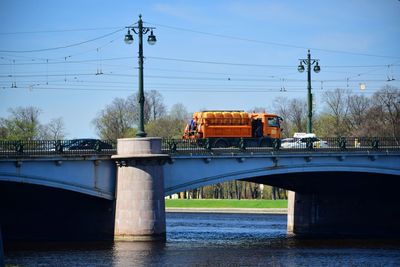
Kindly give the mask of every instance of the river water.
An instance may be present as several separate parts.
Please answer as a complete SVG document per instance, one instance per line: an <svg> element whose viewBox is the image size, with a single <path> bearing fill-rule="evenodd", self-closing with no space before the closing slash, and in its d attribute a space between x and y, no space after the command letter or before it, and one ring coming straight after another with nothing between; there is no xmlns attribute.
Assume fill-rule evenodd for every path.
<svg viewBox="0 0 400 267"><path fill-rule="evenodd" d="M286 234L286 215L254 214L183 213L167 213L167 243L131 242L117 242L113 244L66 244L36 247L20 250L6 251L5 258L6 265L31 266L319 266L400 266L400 240L342 239L299 239Z"/></svg>

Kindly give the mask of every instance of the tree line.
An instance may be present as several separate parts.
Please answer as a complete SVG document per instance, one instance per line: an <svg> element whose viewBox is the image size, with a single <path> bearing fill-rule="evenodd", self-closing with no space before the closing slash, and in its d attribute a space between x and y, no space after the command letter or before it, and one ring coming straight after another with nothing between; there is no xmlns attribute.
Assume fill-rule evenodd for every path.
<svg viewBox="0 0 400 267"><path fill-rule="evenodd" d="M362 94L355 94L346 89L339 89L325 92L322 97L322 101L315 103L317 109L322 111L313 113L313 128L318 137L336 137L340 136L355 137L388 137L399 138L400 134L400 89L389 86L385 86L381 90L377 91L369 97ZM303 132L306 130L307 116L307 104L305 100L295 99L279 98L279 100L274 102L274 108L275 112L284 118L282 127L285 129L283 133L285 137L292 137L294 132Z"/></svg>
<svg viewBox="0 0 400 267"><path fill-rule="evenodd" d="M0 140L62 140L66 135L64 122L62 118L52 118L49 123L45 124L40 122L40 115L42 112L39 108L31 106L27 107L21 107L11 108L7 111L11 114L6 118L0 117Z"/></svg>
<svg viewBox="0 0 400 267"><path fill-rule="evenodd" d="M279 199L287 199L287 191L279 188L261 184L246 181L234 180L235 181L230 181L202 187L196 189L183 192L177 195L178 198L189 199L189 198L198 199L264 199L270 199L274 200Z"/></svg>
<svg viewBox="0 0 400 267"><path fill-rule="evenodd" d="M315 101L313 117L314 132L321 137L351 136L368 137L391 137L398 138L400 134L400 89L390 86L386 86L369 97L362 94L355 94L345 89L339 89L325 92L319 101ZM184 128L191 116L184 105L179 103L172 106L169 113L163 101L162 95L156 91L149 91L145 93L146 99L144 113L145 129L149 136L157 136L165 138L181 138ZM118 98L99 112L93 123L99 136L104 139L114 139L134 136L136 124L138 120L138 106L137 95L132 95L126 99ZM271 107L254 107L247 112L259 112L264 111L276 113L283 118L282 128L284 137L292 137L295 132L305 132L307 120L307 103L305 99L279 97L275 98Z"/></svg>
<svg viewBox="0 0 400 267"><path fill-rule="evenodd" d="M121 98L115 98L112 102L99 112L92 122L98 135L101 139L114 140L119 138L134 137L136 132L136 128L139 118L139 113L138 94L134 94L125 99ZM149 91L145 91L144 118L145 130L148 136L153 136L165 138L180 138L186 123L190 116L185 106L179 103L173 105L168 113L162 96L158 91L153 90Z"/></svg>
<svg viewBox="0 0 400 267"><path fill-rule="evenodd" d="M345 89L339 89L325 92L320 100L315 102L313 117L314 132L321 137L349 136L372 137L387 137L400 138L400 89L390 86L386 86L369 97L362 94L355 94ZM5 140L59 140L65 138L66 132L63 118L55 118L46 124L41 123L40 118L41 110L36 106L9 108L9 117L0 117L0 139ZM92 125L100 139L111 140L135 136L139 113L138 96L134 94L126 98L116 98L99 112L92 121ZM164 138L181 138L183 130L191 115L183 104L179 103L173 105L168 111L161 95L157 90L145 91L144 117L146 133L150 136L156 136ZM284 137L292 137L295 132L302 132L306 131L307 115L307 103L305 99L278 97L275 98L271 107L254 107L247 112L259 112L264 111L276 113L283 118L282 127Z"/></svg>

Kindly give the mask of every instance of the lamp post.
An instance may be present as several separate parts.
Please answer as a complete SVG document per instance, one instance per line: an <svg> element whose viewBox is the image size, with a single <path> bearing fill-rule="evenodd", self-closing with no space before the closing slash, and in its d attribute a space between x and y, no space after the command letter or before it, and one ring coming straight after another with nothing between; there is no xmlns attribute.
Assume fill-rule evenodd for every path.
<svg viewBox="0 0 400 267"><path fill-rule="evenodd" d="M143 70L143 34L147 34L150 30L150 34L147 41L150 45L154 45L156 42L156 37L153 32L154 27L144 27L141 14L138 19L137 26L130 26L126 27L128 31L124 39L125 43L129 44L133 44L133 37L130 32L131 29L136 35L137 33L139 38L138 42L139 46L138 59L138 66L139 64L138 73L138 81L139 115L139 128L136 134L137 137L145 137L146 135L144 128L144 108L145 98L144 93Z"/></svg>
<svg viewBox="0 0 400 267"><path fill-rule="evenodd" d="M308 102L308 110L307 133L312 133L312 106L313 102L311 90L311 67L314 63L315 64L314 69L313 67L314 72L319 73L320 71L320 67L318 63L319 59L311 59L310 49L308 52L307 59L299 59L300 63L298 67L298 70L301 74L305 69L303 64L307 65L307 76L308 84L307 88L308 92L307 96Z"/></svg>

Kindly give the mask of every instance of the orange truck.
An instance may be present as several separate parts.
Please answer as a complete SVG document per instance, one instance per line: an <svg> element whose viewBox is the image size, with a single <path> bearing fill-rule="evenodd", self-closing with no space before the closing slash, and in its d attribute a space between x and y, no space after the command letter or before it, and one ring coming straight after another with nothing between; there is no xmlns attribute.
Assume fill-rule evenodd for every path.
<svg viewBox="0 0 400 267"><path fill-rule="evenodd" d="M244 142L246 146L272 146L276 139L280 144L281 132L280 123L283 119L276 114L262 113L250 113L242 111L203 111L194 113L192 119L185 129L183 139L199 139L208 140L212 147L220 147L239 146L239 144Z"/></svg>

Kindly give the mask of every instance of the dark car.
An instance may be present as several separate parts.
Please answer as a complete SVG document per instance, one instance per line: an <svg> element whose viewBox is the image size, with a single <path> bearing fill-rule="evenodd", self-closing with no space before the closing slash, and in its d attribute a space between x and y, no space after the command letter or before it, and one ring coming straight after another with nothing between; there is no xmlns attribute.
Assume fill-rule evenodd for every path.
<svg viewBox="0 0 400 267"><path fill-rule="evenodd" d="M111 149L113 148L111 144L97 139L73 139L65 145L64 149L67 150L95 150L97 151L105 149Z"/></svg>

